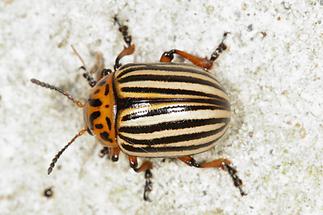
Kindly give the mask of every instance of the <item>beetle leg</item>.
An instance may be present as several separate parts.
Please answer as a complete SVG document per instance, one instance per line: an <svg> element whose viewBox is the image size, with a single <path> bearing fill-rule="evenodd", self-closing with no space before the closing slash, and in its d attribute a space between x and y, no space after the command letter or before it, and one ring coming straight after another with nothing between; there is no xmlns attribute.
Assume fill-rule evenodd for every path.
<svg viewBox="0 0 323 215"><path fill-rule="evenodd" d="M152 183L151 179L153 176L151 170L153 166L151 162L149 161L144 161L138 169L137 165L138 167L137 157L133 156L129 156L128 158L129 158L130 167L134 169L137 173L145 171L145 179L146 179L144 191L143 198L146 201L151 201L148 196L149 194L152 190Z"/></svg>
<svg viewBox="0 0 323 215"><path fill-rule="evenodd" d="M204 162L198 163L193 157L189 156L185 156L183 157L179 157L178 159L190 166L196 167L199 168L219 168L228 172L232 179L235 187L236 187L239 189L241 196L246 195L246 194L242 189L242 184L243 186L242 180L238 177L237 172L237 170L231 166L231 161L227 159L224 159L222 158L207 162Z"/></svg>
<svg viewBox="0 0 323 215"><path fill-rule="evenodd" d="M118 147L111 148L105 147L103 147L100 152L98 156L102 158L106 156L114 162L118 161L120 152L120 148Z"/></svg>
<svg viewBox="0 0 323 215"><path fill-rule="evenodd" d="M110 69L105 69L104 66L104 59L102 53L98 52L95 53L96 62L95 63L89 71L88 71L86 66L85 65L84 61L80 55L74 47L75 46L71 46L74 52L82 63L82 65L79 69L84 71L83 76L87 81L90 86L93 87L96 85L97 81L101 79L104 76L112 72ZM96 74L95 75L96 78L93 77L92 74Z"/></svg>
<svg viewBox="0 0 323 215"><path fill-rule="evenodd" d="M100 52L96 52L95 55L96 60L94 65L91 68L89 72L89 74L95 74L95 78L97 82L99 80L104 76L103 74L106 69L104 67L104 61L103 54Z"/></svg>
<svg viewBox="0 0 323 215"><path fill-rule="evenodd" d="M160 59L160 62L170 62L173 60L174 56L174 54L176 54L188 60L197 66L205 69L209 69L212 67L213 63L227 47L224 43L224 41L228 34L228 32L225 32L223 36L223 38L221 42L216 49L211 55L209 59L205 58L198 57L183 51L175 49L169 50L171 51L165 52L163 53Z"/></svg>
<svg viewBox="0 0 323 215"><path fill-rule="evenodd" d="M118 161L120 152L120 148L119 147L115 147L110 149L111 153L109 155L110 159L114 162Z"/></svg>
<svg viewBox="0 0 323 215"><path fill-rule="evenodd" d="M132 42L132 36L128 34L128 28L126 25L122 25L119 20L117 16L114 16L114 23L115 23L119 26L119 30L122 34L124 41L127 44L117 57L115 61L114 70L116 70L121 66L120 61L124 56L130 55L134 53L135 49L135 45L130 43Z"/></svg>
<svg viewBox="0 0 323 215"><path fill-rule="evenodd" d="M95 86L96 82L94 78L92 76L91 72L88 71L85 65L85 63L81 56L80 55L74 47L72 44L71 47L73 51L79 59L81 61L82 65L82 66L79 67L79 70L83 70L84 71L83 76L87 81L90 86L93 87Z"/></svg>
<svg viewBox="0 0 323 215"><path fill-rule="evenodd" d="M100 150L99 155L99 157L103 158L104 157L107 155L109 155L109 148L108 147L104 147Z"/></svg>

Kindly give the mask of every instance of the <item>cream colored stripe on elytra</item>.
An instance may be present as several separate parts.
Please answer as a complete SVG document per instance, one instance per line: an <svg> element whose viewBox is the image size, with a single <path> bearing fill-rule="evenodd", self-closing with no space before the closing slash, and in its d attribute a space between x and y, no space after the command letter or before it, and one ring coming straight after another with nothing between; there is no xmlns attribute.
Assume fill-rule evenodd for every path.
<svg viewBox="0 0 323 215"><path fill-rule="evenodd" d="M126 121L119 121L119 124L122 124L122 126L138 126L151 125L157 123L168 122L180 120L197 119L219 118L229 118L230 116L230 112L225 110L200 110L196 111L192 111L174 112L166 114L162 114L153 116L149 116L141 117L135 119L131 119ZM147 114L148 113L143 112L142 114L143 116ZM121 117L120 115L120 119L122 119L122 117L124 113L123 112Z"/></svg>
<svg viewBox="0 0 323 215"><path fill-rule="evenodd" d="M120 132L122 135L133 139L142 140L148 140L157 138L161 138L166 137L179 135L197 133L195 132L209 131L217 129L221 127L225 126L225 123L217 123L215 124L206 125L202 126L198 126L189 128L180 129L182 128L172 130L168 130L167 127L164 128L165 130L153 132L151 133L136 133L136 134L124 132ZM144 129L143 132L145 132Z"/></svg>
<svg viewBox="0 0 323 215"><path fill-rule="evenodd" d="M120 96L124 98L130 96L128 97L133 97L138 98L143 97L141 92L139 93L121 92L121 88L125 87L129 87L133 88L137 87L146 88L150 88L171 89L175 89L190 90L207 93L219 96L220 97L227 100L229 99L225 92L214 87L202 84L195 83L175 82L171 82L151 81L137 81L133 82L128 82L120 84L116 84L120 92ZM174 97L176 96L174 95L170 95ZM159 95L158 98L161 94L157 94Z"/></svg>
<svg viewBox="0 0 323 215"><path fill-rule="evenodd" d="M210 142L217 139L219 137L225 132L223 130L213 135L206 137L193 140L188 140L174 143L156 144L152 143L151 147L155 148L172 147L181 147L179 146L187 147L199 145L205 143ZM143 147L147 147L149 145L145 144L134 144L126 142L125 143L126 145L130 145L137 148ZM196 131L197 133L201 132L205 132L203 131ZM225 128L224 129L225 131Z"/></svg>

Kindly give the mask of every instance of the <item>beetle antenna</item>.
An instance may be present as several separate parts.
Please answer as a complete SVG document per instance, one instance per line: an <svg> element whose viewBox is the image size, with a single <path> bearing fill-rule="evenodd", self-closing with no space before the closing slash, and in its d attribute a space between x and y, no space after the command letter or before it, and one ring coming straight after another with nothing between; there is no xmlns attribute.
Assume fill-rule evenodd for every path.
<svg viewBox="0 0 323 215"><path fill-rule="evenodd" d="M52 160L48 169L48 175L52 172L53 168L54 168L57 161L65 150L79 137L83 135L87 130L87 128L84 128L77 133L79 134L77 134L62 148L55 156Z"/></svg>
<svg viewBox="0 0 323 215"><path fill-rule="evenodd" d="M39 86L53 90L58 92L62 94L68 98L70 100L76 105L81 108L85 106L86 105L81 102L82 101L77 100L71 95L67 92L59 88L44 82L40 81L36 79L31 79L31 82Z"/></svg>

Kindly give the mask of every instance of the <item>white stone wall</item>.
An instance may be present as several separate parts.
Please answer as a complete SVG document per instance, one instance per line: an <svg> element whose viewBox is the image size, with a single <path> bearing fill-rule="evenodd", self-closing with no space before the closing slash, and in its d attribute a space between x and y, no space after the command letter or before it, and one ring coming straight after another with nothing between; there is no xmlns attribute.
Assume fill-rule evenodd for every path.
<svg viewBox="0 0 323 215"><path fill-rule="evenodd" d="M0 214L226 214L323 214L322 159L323 145L323 2L316 0L259 1L255 0L200 1L196 0L130 1L91 1L1 0L0 6ZM229 48L216 63L212 71L225 86L232 100L233 118L228 134L218 143L219 147L195 157L200 160L222 157L231 158L239 171L239 176L244 180L247 197L241 197L228 175L221 171L190 168L175 160L154 159L152 203L142 201L144 179L142 174L136 174L129 168L127 158L123 154L117 164L98 157L100 148L90 136L81 137L63 155L52 175L47 176L47 169L51 159L83 125L82 110L76 108L65 98L55 93L32 85L28 79L35 77L63 88L80 99L86 99L89 88L77 68L81 65L69 46L74 45L89 66L94 62L93 52L100 51L104 54L107 67L111 67L116 56L123 47L122 38L113 23L112 18L116 13L122 21L126 19L136 47L135 56L125 58L124 62L157 62L162 52L175 48L202 56L208 56L220 41L225 30L232 32L226 42ZM52 198L43 197L43 191L51 186L54 193Z"/></svg>

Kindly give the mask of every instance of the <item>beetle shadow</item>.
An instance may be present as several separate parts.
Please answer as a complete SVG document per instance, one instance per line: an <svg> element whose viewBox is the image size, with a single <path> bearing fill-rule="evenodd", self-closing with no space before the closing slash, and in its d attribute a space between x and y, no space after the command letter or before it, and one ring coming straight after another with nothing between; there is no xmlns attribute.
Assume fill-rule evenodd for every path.
<svg viewBox="0 0 323 215"><path fill-rule="evenodd" d="M232 137L237 137L242 126L244 122L245 116L245 108L242 102L239 98L240 90L240 89L234 86L236 85L227 80L222 80L220 81L226 90L227 94L228 94L231 106L231 118L230 123L228 129L226 133L219 142L219 144L215 144L215 147L211 150L214 154L214 152L219 155L222 155L226 148L232 146L232 143L230 143L230 140L232 140Z"/></svg>

